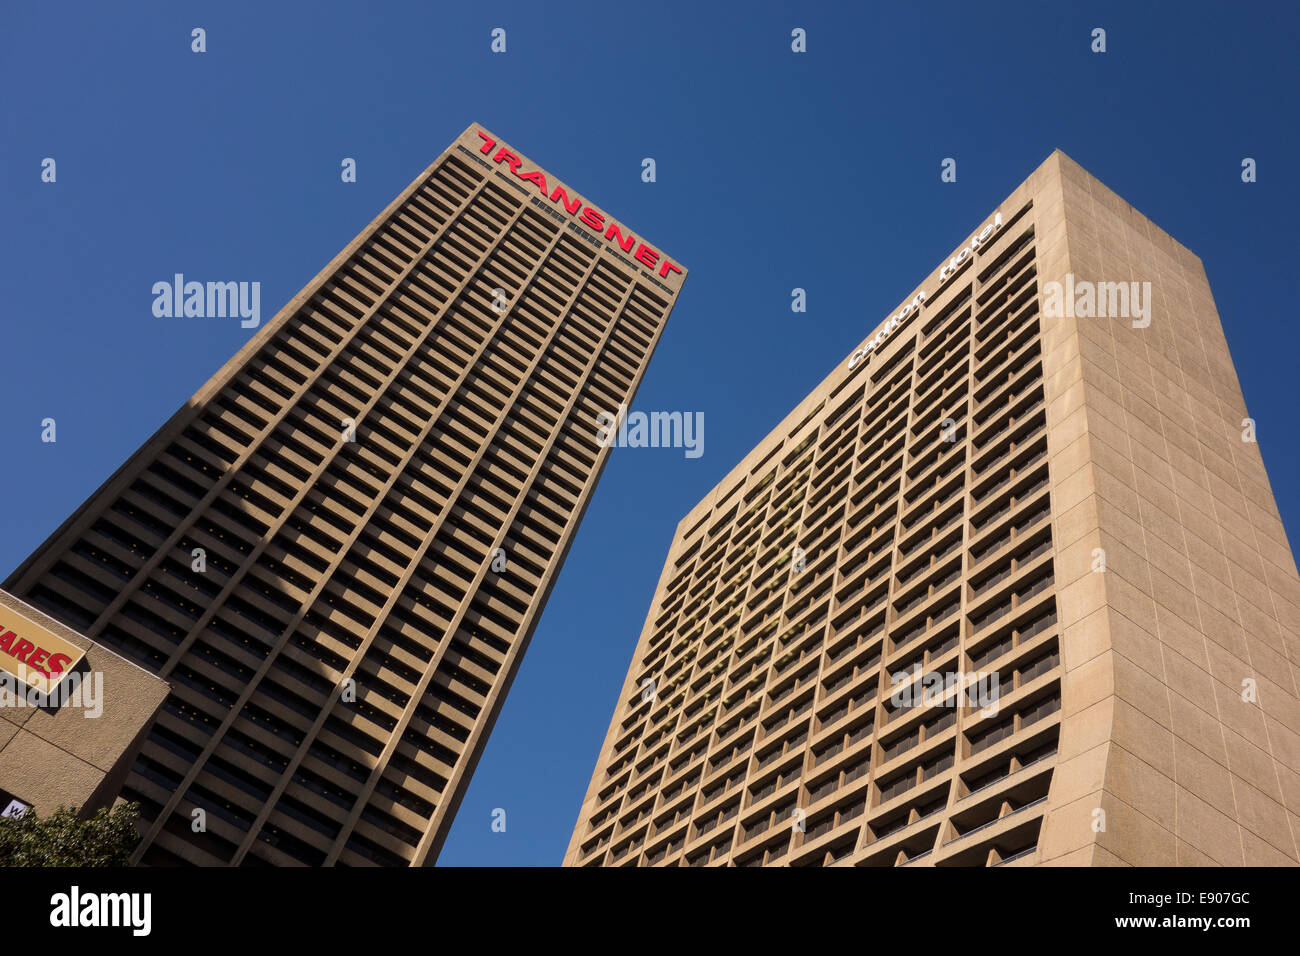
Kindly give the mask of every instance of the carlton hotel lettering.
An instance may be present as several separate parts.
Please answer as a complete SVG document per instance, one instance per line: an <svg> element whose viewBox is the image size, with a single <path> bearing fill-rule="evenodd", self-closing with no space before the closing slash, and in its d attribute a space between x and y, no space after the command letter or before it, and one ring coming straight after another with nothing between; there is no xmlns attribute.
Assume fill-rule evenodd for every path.
<svg viewBox="0 0 1300 956"><path fill-rule="evenodd" d="M924 290L920 290L904 308L885 322L872 338L850 355L847 368L853 369L895 331L916 314L927 297ZM964 247L948 261L940 271L939 284L940 289L957 273L966 260L1002 226L1002 215L1000 210L989 223Z"/></svg>

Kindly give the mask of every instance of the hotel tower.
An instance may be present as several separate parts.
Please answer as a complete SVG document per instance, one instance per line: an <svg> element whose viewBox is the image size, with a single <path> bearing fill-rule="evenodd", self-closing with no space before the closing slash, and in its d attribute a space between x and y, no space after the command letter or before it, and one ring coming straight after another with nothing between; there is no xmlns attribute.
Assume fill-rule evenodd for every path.
<svg viewBox="0 0 1300 956"><path fill-rule="evenodd" d="M903 866L1296 864L1300 821L1300 584L1201 261L1058 150L1005 200L679 523L565 859L567 865Z"/></svg>
<svg viewBox="0 0 1300 956"><path fill-rule="evenodd" d="M434 861L609 452L596 443L596 415L631 402L685 277L683 267L481 127L471 126L74 513L3 585L18 601L166 681L171 687L119 791L143 807L145 836L136 858L146 864L422 865Z"/></svg>

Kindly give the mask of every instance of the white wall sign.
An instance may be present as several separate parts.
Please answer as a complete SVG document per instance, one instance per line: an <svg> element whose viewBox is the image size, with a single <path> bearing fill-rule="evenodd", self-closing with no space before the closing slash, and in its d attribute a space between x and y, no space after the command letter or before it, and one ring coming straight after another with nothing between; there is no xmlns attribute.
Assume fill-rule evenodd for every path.
<svg viewBox="0 0 1300 956"><path fill-rule="evenodd" d="M889 318L870 340L851 354L848 363L848 368L853 369L897 329L917 313L926 298L926 293L921 289L900 312ZM998 230L1002 227L1002 218L1000 210L994 217L979 233L972 237L971 241L949 260L940 271L939 283L940 289L955 275L968 258Z"/></svg>

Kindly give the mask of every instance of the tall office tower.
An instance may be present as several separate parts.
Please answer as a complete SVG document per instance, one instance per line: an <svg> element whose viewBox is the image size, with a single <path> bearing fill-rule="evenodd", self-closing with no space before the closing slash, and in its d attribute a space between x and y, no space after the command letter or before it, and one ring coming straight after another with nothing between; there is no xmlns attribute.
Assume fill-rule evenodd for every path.
<svg viewBox="0 0 1300 956"><path fill-rule="evenodd" d="M1201 262L1058 151L688 515L677 531L564 862L570 865L770 865L1295 864L1300 826L1300 580L1279 519Z"/></svg>
<svg viewBox="0 0 1300 956"><path fill-rule="evenodd" d="M229 362L9 578L6 590L165 679L172 688L122 792L143 805L147 831L138 857L145 863L424 865L434 860L608 454L596 441L597 415L631 400L684 279L684 269L480 127L472 126Z"/></svg>

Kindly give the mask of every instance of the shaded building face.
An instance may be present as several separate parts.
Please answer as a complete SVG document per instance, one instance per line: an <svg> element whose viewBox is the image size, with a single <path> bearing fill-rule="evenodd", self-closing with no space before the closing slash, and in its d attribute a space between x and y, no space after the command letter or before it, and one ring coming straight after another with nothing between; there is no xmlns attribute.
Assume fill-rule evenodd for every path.
<svg viewBox="0 0 1300 956"><path fill-rule="evenodd" d="M1296 863L1299 717L1294 679L1300 654L1300 580L1269 488L1201 262L1058 151L1007 199L680 523L565 858L566 865L940 865Z"/></svg>
<svg viewBox="0 0 1300 956"><path fill-rule="evenodd" d="M143 806L147 834L138 856L146 863L407 865L433 862L608 453L594 438L597 415L630 402L685 276L681 267L600 212L613 237L594 229L590 204L477 125L466 132L230 361L59 530L12 575L5 586L36 607L164 678L172 688L121 792Z"/></svg>

